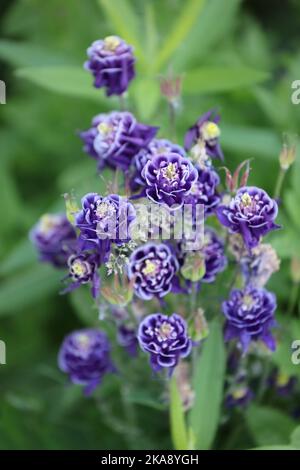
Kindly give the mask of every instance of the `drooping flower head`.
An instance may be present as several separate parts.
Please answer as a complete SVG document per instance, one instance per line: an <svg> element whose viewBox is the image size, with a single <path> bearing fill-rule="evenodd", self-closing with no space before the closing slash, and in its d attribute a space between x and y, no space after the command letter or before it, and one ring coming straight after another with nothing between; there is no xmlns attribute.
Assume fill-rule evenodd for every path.
<svg viewBox="0 0 300 470"><path fill-rule="evenodd" d="M164 153L156 156L147 162L142 171L142 177L144 178L146 187L145 191L148 198L153 202L163 204L171 208L178 208L182 206L185 198L191 191L192 186L197 179L197 171L189 159L182 156L176 153Z"/></svg>
<svg viewBox="0 0 300 470"><path fill-rule="evenodd" d="M72 254L68 259L68 265L69 273L67 277L72 281L68 286L62 293L66 293L72 291L77 288L84 284L91 284L91 293L94 298L98 297L100 290L100 278L98 273L98 269L101 263L101 258L99 254L84 252L77 254Z"/></svg>
<svg viewBox="0 0 300 470"><path fill-rule="evenodd" d="M257 287L262 287L266 284L273 273L279 270L280 265L280 261L278 257L276 252L270 244L261 243L256 247L251 250L251 253L247 252L242 256L239 260L246 283L249 283Z"/></svg>
<svg viewBox="0 0 300 470"><path fill-rule="evenodd" d="M137 353L137 348L138 344L137 337L137 333L135 329L129 326L123 324L118 327L117 336L117 340L120 345L124 348L131 357L136 357Z"/></svg>
<svg viewBox="0 0 300 470"><path fill-rule="evenodd" d="M199 143L199 141L205 143L205 149L206 153L209 157L224 160L223 153L219 142L220 132L221 134L218 124L220 120L220 115L214 115L214 110L211 110L201 116L197 121L187 132L185 136L185 149L190 150L193 145Z"/></svg>
<svg viewBox="0 0 300 470"><path fill-rule="evenodd" d="M64 214L45 214L40 219L36 225L31 230L29 236L33 244L39 253L41 261L49 262L50 263L57 267L65 267L67 263L67 260L71 250L76 246L76 234L74 229Z"/></svg>
<svg viewBox="0 0 300 470"><path fill-rule="evenodd" d="M144 167L149 160L158 155L166 153L175 153L179 154L184 157L186 156L185 150L180 146L166 139L153 139L149 144L147 148L142 149L132 160L132 174L130 183L132 190L137 190L141 186L145 185L145 181L141 174Z"/></svg>
<svg viewBox="0 0 300 470"><path fill-rule="evenodd" d="M178 288L178 279L176 275L179 267L179 264L175 255L167 244L163 243L158 244L152 243L148 243L139 247L130 255L128 266L128 278L134 282L133 286L136 295L145 300L149 300L154 297L162 297L169 293L172 289L175 293Z"/></svg>
<svg viewBox="0 0 300 470"><path fill-rule="evenodd" d="M158 129L157 127L150 126L137 122L134 116L128 112L113 112L106 114L99 114L93 118L91 128L79 134L84 143L84 151L97 160L99 169L106 165L114 168L118 168L124 171L128 169L134 156L142 149L148 146Z"/></svg>
<svg viewBox="0 0 300 470"><path fill-rule="evenodd" d="M230 201L228 205L220 205L217 210L217 215L219 220L224 226L228 227L231 233L240 233L247 248L250 249L258 245L262 236L275 229L281 228L274 222L278 212L278 207L276 201L270 198L264 190L256 187L244 187L238 190L234 198Z"/></svg>
<svg viewBox="0 0 300 470"><path fill-rule="evenodd" d="M68 374L71 381L76 384L81 384L85 386L85 393L90 394L101 382L104 375L115 370L110 358L110 344L106 334L97 329L85 329L73 332L65 338L60 348L58 360L59 366L62 371Z"/></svg>
<svg viewBox="0 0 300 470"><path fill-rule="evenodd" d="M135 70L134 66L135 62L135 58L133 54L133 48L120 38L116 36L109 36L102 40L98 40L94 41L87 51L87 53L89 60L85 62L84 67L92 73L95 79L93 85L97 88L105 87L107 96L123 94L127 89L130 82L135 77Z"/></svg>
<svg viewBox="0 0 300 470"><path fill-rule="evenodd" d="M204 214L208 216L214 213L221 199L216 187L220 184L220 179L217 173L212 169L202 169L197 166L198 176L196 180L192 185L190 194L186 198L184 203L191 204L202 204L204 207Z"/></svg>
<svg viewBox="0 0 300 470"><path fill-rule="evenodd" d="M295 389L295 387L298 381L296 376L292 376L281 371L275 370L274 370L270 376L268 382L276 391L279 396L286 397L291 396Z"/></svg>
<svg viewBox="0 0 300 470"><path fill-rule="evenodd" d="M254 397L254 395L251 389L247 386L242 384L239 384L232 388L232 389L227 395L225 401L225 403L228 408L241 407L245 407L251 402Z"/></svg>
<svg viewBox="0 0 300 470"><path fill-rule="evenodd" d="M111 243L121 244L126 243L130 240L130 227L135 217L135 211L133 205L124 198L114 194L103 197L96 193L89 193L81 199L82 209L76 216L76 226L80 230L79 241L81 249L86 250L97 248L103 261L107 261Z"/></svg>
<svg viewBox="0 0 300 470"><path fill-rule="evenodd" d="M150 354L150 363L153 370L157 372L164 368L168 368L171 372L178 363L180 359L188 356L192 348L192 340L188 335L186 321L174 312L171 316L167 316L160 313L155 313L144 318L139 327L138 334L138 340L141 348Z"/></svg>
<svg viewBox="0 0 300 470"><path fill-rule="evenodd" d="M207 227L205 228L203 248L202 246L201 251L203 252L205 263L205 274L201 280L201 282L210 283L215 281L217 274L223 271L227 265L227 259L225 255L225 244L223 239L219 237L213 229Z"/></svg>
<svg viewBox="0 0 300 470"><path fill-rule="evenodd" d="M225 335L225 340L230 340L234 338L238 338L242 346L244 352L246 352L251 341L261 340L270 350L274 351L276 346L275 341L269 329L276 325L274 318L274 314L276 307L276 298L274 294L262 288L253 287L249 285L244 290L236 289L231 290L229 299L222 303L222 309L226 318Z"/></svg>

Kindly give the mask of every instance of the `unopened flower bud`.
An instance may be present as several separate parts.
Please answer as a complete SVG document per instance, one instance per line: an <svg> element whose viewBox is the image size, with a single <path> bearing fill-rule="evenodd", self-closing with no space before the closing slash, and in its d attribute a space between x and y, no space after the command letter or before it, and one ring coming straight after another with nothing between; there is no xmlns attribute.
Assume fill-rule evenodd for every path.
<svg viewBox="0 0 300 470"><path fill-rule="evenodd" d="M300 281L300 258L298 257L293 257L291 261L291 276L294 283L299 283Z"/></svg>
<svg viewBox="0 0 300 470"><path fill-rule="evenodd" d="M282 170L287 171L289 168L293 163L295 161L297 148L296 146L296 142L292 142L290 141L295 139L293 139L286 136L280 153L279 158L280 165Z"/></svg>

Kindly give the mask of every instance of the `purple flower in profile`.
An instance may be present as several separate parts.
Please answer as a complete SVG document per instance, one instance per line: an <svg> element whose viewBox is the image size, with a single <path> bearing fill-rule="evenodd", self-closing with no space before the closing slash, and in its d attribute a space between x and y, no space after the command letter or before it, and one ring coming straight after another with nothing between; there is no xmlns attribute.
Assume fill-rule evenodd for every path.
<svg viewBox="0 0 300 470"><path fill-rule="evenodd" d="M225 399L225 403L228 408L239 407L245 408L252 400L254 398L254 394L250 388L245 385L238 385L228 393Z"/></svg>
<svg viewBox="0 0 300 470"><path fill-rule="evenodd" d="M221 199L216 187L220 184L220 179L217 173L212 169L202 169L197 166L198 177L196 181L193 183L190 194L185 198L185 203L190 204L202 204L204 207L204 213L206 216L210 215L214 213Z"/></svg>
<svg viewBox="0 0 300 470"><path fill-rule="evenodd" d="M255 247L259 244L261 237L273 230L281 227L274 222L278 212L278 207L276 201L270 198L264 190L256 187L244 187L238 190L234 198L230 201L229 205L220 205L217 210L217 215L220 222L226 227L228 227L231 233L240 233L248 250Z"/></svg>
<svg viewBox="0 0 300 470"><path fill-rule="evenodd" d="M137 353L137 348L138 344L137 335L135 329L125 325L121 325L118 327L117 336L117 340L120 345L124 348L131 357L136 357Z"/></svg>
<svg viewBox="0 0 300 470"><path fill-rule="evenodd" d="M224 240L219 237L214 230L210 228L206 228L204 235L204 242L203 246L201 250L203 252L205 263L205 274L201 280L201 282L210 283L214 282L216 278L217 274L223 271L227 265L227 259L225 255L225 245Z"/></svg>
<svg viewBox="0 0 300 470"><path fill-rule="evenodd" d="M105 87L107 96L123 94L127 89L130 82L135 76L135 70L134 66L135 62L135 58L133 54L133 48L120 38L116 36L109 36L102 40L98 40L94 41L87 51L89 60L85 62L84 67L92 73L95 79L93 84L97 88Z"/></svg>
<svg viewBox="0 0 300 470"><path fill-rule="evenodd" d="M31 241L39 253L41 261L49 262L56 267L66 267L67 261L71 249L72 251L76 245L76 234L74 229L64 214L45 214L40 219L36 225L31 230L29 236Z"/></svg>
<svg viewBox="0 0 300 470"><path fill-rule="evenodd" d="M191 351L192 347L192 341L188 334L185 320L174 312L171 316L167 316L160 313L155 313L144 318L139 327L138 334L138 340L141 348L146 352L150 353L150 363L153 370L157 372L163 368L167 368L172 372L181 358L187 357Z"/></svg>
<svg viewBox="0 0 300 470"><path fill-rule="evenodd" d="M213 116L214 114L214 110L211 110L201 116L197 121L187 132L185 136L185 149L190 150L193 145L199 141L204 142L206 154L210 157L219 159L224 161L224 156L219 142L220 130L218 124L220 120L220 116L218 115Z"/></svg>
<svg viewBox="0 0 300 470"><path fill-rule="evenodd" d="M269 385L270 385L275 388L275 389L279 396L285 397L290 396L293 392L298 381L296 376L292 376L282 372L274 370L270 377L268 381Z"/></svg>
<svg viewBox="0 0 300 470"><path fill-rule="evenodd" d="M100 278L98 273L98 269L101 263L101 259L99 254L83 252L78 254L73 254L69 257L68 262L69 273L65 279L71 279L72 281L68 286L62 293L66 293L72 291L77 288L84 284L90 284L91 286L92 297L97 298L100 291Z"/></svg>
<svg viewBox="0 0 300 470"><path fill-rule="evenodd" d="M259 340L263 341L270 350L274 351L276 347L275 341L269 329L276 325L274 314L276 307L276 298L274 294L262 288L257 288L249 285L244 290L234 289L231 291L229 299L222 303L222 309L226 318L225 333L225 339L230 340L234 338L238 338L245 353L248 349L250 342Z"/></svg>
<svg viewBox="0 0 300 470"><path fill-rule="evenodd" d="M163 243L158 244L152 243L148 243L137 248L130 256L128 266L128 278L133 281L134 290L137 296L144 300L149 300L155 297L161 298L171 291L176 292L180 290L176 274L179 268L179 264L176 257L169 246Z"/></svg>
<svg viewBox="0 0 300 470"><path fill-rule="evenodd" d="M168 153L175 153L179 154L184 157L186 156L185 150L180 146L166 139L153 139L149 144L147 148L140 150L138 154L133 158L132 163L132 175L130 181L131 189L134 191L145 185L145 181L141 174L144 167L149 160L158 155Z"/></svg>
<svg viewBox="0 0 300 470"><path fill-rule="evenodd" d="M111 243L122 244L127 243L130 239L130 228L131 224L135 218L135 210L132 204L126 199L114 194L103 197L96 193L89 193L81 199L82 209L76 216L76 227L80 229L79 242L81 250L87 250L97 248L101 256L101 261L106 261L110 250Z"/></svg>
<svg viewBox="0 0 300 470"><path fill-rule="evenodd" d="M157 132L158 128L137 122L133 115L128 112L113 112L106 114L99 114L93 118L91 128L79 134L84 143L84 151L97 160L99 169L106 165L113 168L118 168L124 171L128 169L134 156L142 149L148 146L148 145Z"/></svg>
<svg viewBox="0 0 300 470"><path fill-rule="evenodd" d="M197 171L189 159L182 156L176 153L164 153L156 156L147 162L142 171L142 176L145 181L145 192L147 197L153 202L163 204L171 208L178 208L182 206L185 198L191 191L192 186L195 182L197 178Z"/></svg>
<svg viewBox="0 0 300 470"><path fill-rule="evenodd" d="M85 393L88 395L100 384L104 375L115 370L110 358L110 344L108 338L102 331L95 329L85 329L73 332L66 337L63 342L60 349L58 359L59 368L64 372L68 374L71 381L75 384L80 384L85 386Z"/></svg>

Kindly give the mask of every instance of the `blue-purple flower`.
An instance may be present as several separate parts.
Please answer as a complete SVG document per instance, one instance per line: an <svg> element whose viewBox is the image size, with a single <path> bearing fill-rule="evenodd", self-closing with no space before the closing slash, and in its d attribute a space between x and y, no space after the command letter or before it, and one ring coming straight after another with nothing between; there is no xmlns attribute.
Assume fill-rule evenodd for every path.
<svg viewBox="0 0 300 470"><path fill-rule="evenodd" d="M200 141L205 144L205 149L206 153L209 157L224 160L224 156L219 142L220 130L218 124L220 120L220 115L214 115L214 110L211 110L201 116L197 121L187 132L185 136L185 149L190 150L193 145Z"/></svg>
<svg viewBox="0 0 300 470"><path fill-rule="evenodd" d="M111 243L115 243L118 245L126 243L130 240L130 228L132 223L135 218L135 210L132 204L120 196L114 194L103 197L96 193L89 193L81 199L82 209L76 216L76 227L80 230L79 241L80 248L83 250L95 249L97 248L101 256L102 261L106 261L110 250Z"/></svg>
<svg viewBox="0 0 300 470"><path fill-rule="evenodd" d="M72 383L84 385L86 394L90 394L101 382L104 375L115 370L110 357L110 351L111 349L109 341L105 333L97 329L85 329L73 332L65 338L60 348L58 360L59 366L62 371L68 374Z"/></svg>
<svg viewBox="0 0 300 470"><path fill-rule="evenodd" d="M140 187L145 185L145 181L141 174L144 167L149 160L158 155L168 153L175 153L179 154L184 157L186 156L185 150L180 146L166 139L153 139L149 144L147 148L142 149L132 160L132 175L130 181L131 189L134 191Z"/></svg>
<svg viewBox="0 0 300 470"><path fill-rule="evenodd" d="M230 340L236 338L239 340L245 353L248 349L250 342L259 340L263 341L270 350L274 351L276 347L275 341L269 329L276 325L274 314L276 307L276 298L274 294L262 288L257 288L249 285L244 290L234 289L231 291L229 299L222 303L222 309L226 318L225 333L225 339Z"/></svg>
<svg viewBox="0 0 300 470"><path fill-rule="evenodd" d="M141 348L146 352L150 353L150 363L153 370L157 372L164 368L168 368L171 372L178 363L180 359L188 356L192 348L192 341L188 334L185 320L174 312L171 316L167 316L160 313L155 313L144 318L139 327L138 334L138 340Z"/></svg>
<svg viewBox="0 0 300 470"><path fill-rule="evenodd" d="M101 257L97 254L93 253L83 252L81 253L75 253L69 256L68 261L68 266L69 272L66 278L72 281L68 286L62 293L66 293L72 291L77 288L84 284L91 284L91 291L93 298L97 298L100 292L100 279L98 269L101 263Z"/></svg>
<svg viewBox="0 0 300 470"><path fill-rule="evenodd" d="M198 174L197 180L193 183L190 194L185 198L185 203L194 205L198 204L202 204L204 207L204 213L206 216L210 215L214 213L221 199L216 187L220 184L220 179L217 173L212 169L202 169L198 166L196 167Z"/></svg>
<svg viewBox="0 0 300 470"><path fill-rule="evenodd" d="M247 248L250 249L258 245L262 236L273 230L280 228L274 221L278 212L278 207L276 201L270 198L264 190L256 187L244 187L238 190L234 198L230 201L229 205L220 205L217 210L217 215L220 222L226 227L228 227L231 233L240 233Z"/></svg>
<svg viewBox="0 0 300 470"><path fill-rule="evenodd" d="M252 391L248 386L241 384L239 384L234 387L227 395L225 401L225 403L228 408L241 407L245 407L251 402L254 397L254 393Z"/></svg>
<svg viewBox="0 0 300 470"><path fill-rule="evenodd" d="M270 385L275 388L275 389L279 396L286 397L290 396L293 392L298 381L296 376L292 376L285 373L281 371L276 371L275 369L271 375L268 381L269 385Z"/></svg>
<svg viewBox="0 0 300 470"><path fill-rule="evenodd" d="M206 228L204 235L204 242L201 251L203 254L205 262L205 274L201 280L201 282L210 283L214 282L216 278L217 274L223 271L227 265L227 259L225 255L225 244L223 239L218 236L214 230L210 228Z"/></svg>
<svg viewBox="0 0 300 470"><path fill-rule="evenodd" d="M153 202L163 204L171 208L178 208L183 205L185 197L190 194L192 186L196 181L198 176L197 171L189 159L182 156L176 153L165 153L156 156L147 162L142 171L142 176L145 181L145 192L147 197Z"/></svg>
<svg viewBox="0 0 300 470"><path fill-rule="evenodd" d="M56 267L65 267L70 253L76 246L76 234L74 229L64 214L45 214L40 219L36 225L31 229L29 237L35 247L39 253L41 261L49 262Z"/></svg>
<svg viewBox="0 0 300 470"><path fill-rule="evenodd" d="M87 51L87 53L89 60L85 62L84 67L92 73L95 79L93 85L97 88L105 87L107 96L123 94L127 89L130 82L135 76L135 70L134 66L135 62L135 58L133 54L133 48L120 38L116 36L109 36L104 39L94 41Z"/></svg>
<svg viewBox="0 0 300 470"><path fill-rule="evenodd" d="M134 116L128 112L113 112L106 114L99 114L93 118L91 128L79 134L84 143L84 151L97 160L99 169L101 169L106 165L113 168L118 168L124 171L128 169L131 164L133 157L142 149L148 146L148 145L157 132L158 128L137 122Z"/></svg>
<svg viewBox="0 0 300 470"><path fill-rule="evenodd" d="M133 281L134 292L137 296L145 300L149 300L155 297L161 298L171 291L176 292L180 290L178 283L178 278L176 274L179 268L179 264L175 255L169 246L164 243L156 244L151 242L137 248L130 256L128 264L128 278Z"/></svg>
<svg viewBox="0 0 300 470"><path fill-rule="evenodd" d="M117 340L120 346L122 346L127 352L131 357L136 357L137 353L138 340L137 339L137 333L135 329L126 325L121 325L118 327L117 334Z"/></svg>

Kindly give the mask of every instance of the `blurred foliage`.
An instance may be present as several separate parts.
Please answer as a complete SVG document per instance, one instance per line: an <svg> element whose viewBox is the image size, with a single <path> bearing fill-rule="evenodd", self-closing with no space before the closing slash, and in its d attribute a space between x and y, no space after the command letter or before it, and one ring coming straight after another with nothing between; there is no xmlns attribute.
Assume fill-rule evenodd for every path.
<svg viewBox="0 0 300 470"><path fill-rule="evenodd" d="M267 2L232 0L146 0L75 0L42 2L37 0L2 1L0 53L1 77L7 83L7 104L1 107L0 203L2 215L0 253L0 336L7 344L7 366L0 366L0 448L71 448L155 448L171 448L167 419L160 418L167 413L161 392L162 384L154 380L146 391L143 385L150 372L143 356L134 361L124 361L121 372L106 380L93 398L85 399L77 387L69 387L56 365L56 354L63 336L69 331L83 325L100 325L96 310L88 309L84 290L63 298L58 296L60 274L38 264L27 237L28 231L42 213L64 208L62 193L73 191L79 197L86 191L105 190L105 179L97 176L94 163L83 154L76 132L88 126L92 115L119 105L115 99L108 101L102 92L93 90L91 77L82 68L88 45L97 38L116 33L134 45L138 61L138 77L129 89L129 105L141 120L155 124L162 123L160 135L168 136L168 110L159 93L159 78L171 71L183 76L183 97L177 124L178 141L182 142L184 132L202 112L217 105L222 114L222 140L228 168L233 169L245 158L251 158L252 171L249 182L273 192L278 172L278 160L283 132L297 133L300 123L300 107L291 103L291 83L300 77L299 19L300 7L296 0L285 2L283 22L282 2L273 1L271 11ZM299 254L300 163L299 158L285 179L280 218L285 230L270 237L282 260L281 270L272 279L269 286L278 294L281 343L273 359L279 367L299 376L300 369L290 363L289 346L292 340L300 338L299 317L299 291L291 298L290 259ZM264 447L278 445L299 448L299 428L290 436L297 423L290 418L288 405L270 402L250 409L244 417L234 416L230 422L224 422L218 432L214 446L221 448ZM193 437L200 446L210 447L213 443L220 406L219 375L210 372L211 362L216 361L222 375L222 348L213 351L208 341L198 367L206 371L195 385L206 391L197 402L197 414L190 417L198 433ZM200 410L205 421L197 423Z"/></svg>

